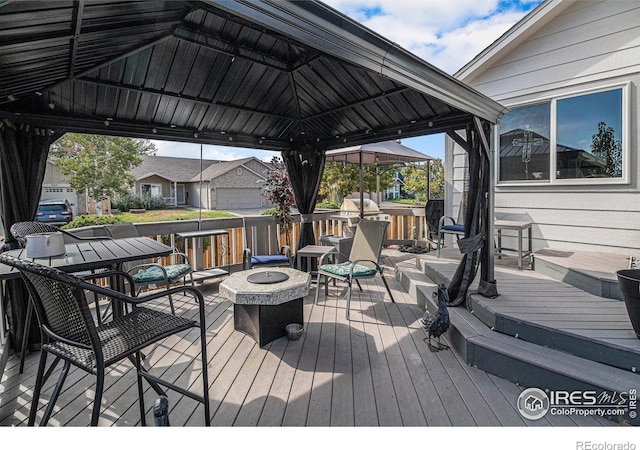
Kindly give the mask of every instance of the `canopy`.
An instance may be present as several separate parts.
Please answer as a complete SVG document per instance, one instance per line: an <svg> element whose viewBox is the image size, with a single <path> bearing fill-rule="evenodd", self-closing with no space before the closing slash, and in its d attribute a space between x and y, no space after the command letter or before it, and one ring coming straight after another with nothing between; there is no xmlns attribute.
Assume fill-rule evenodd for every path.
<svg viewBox="0 0 640 450"><path fill-rule="evenodd" d="M359 171L360 177L359 181L360 197L360 217L364 218L364 165L388 165L426 161L437 159L405 146L397 141L386 141L377 143L367 144L327 151L326 154L326 161L341 161L349 163L359 164ZM377 191L380 192L380 180L379 167L377 170ZM427 187L431 181L428 178Z"/></svg>
<svg viewBox="0 0 640 450"><path fill-rule="evenodd" d="M375 164L386 165L434 160L435 158L403 145L397 141L387 141L383 142L367 144L327 151L326 156L326 161L341 161L360 164L360 155L362 155L362 163L365 165L371 165Z"/></svg>

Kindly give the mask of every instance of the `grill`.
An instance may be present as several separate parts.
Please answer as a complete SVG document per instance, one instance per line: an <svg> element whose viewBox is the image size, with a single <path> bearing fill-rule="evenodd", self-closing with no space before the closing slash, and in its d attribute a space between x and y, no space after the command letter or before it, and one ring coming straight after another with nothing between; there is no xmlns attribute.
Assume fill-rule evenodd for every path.
<svg viewBox="0 0 640 450"><path fill-rule="evenodd" d="M355 234L355 229L360 219L360 199L344 199L343 203L341 206L339 216L332 216L333 219L344 221L346 225L343 228L343 235L351 237ZM390 221L390 216L381 212L377 204L372 199L364 199L363 212L364 220L379 220Z"/></svg>

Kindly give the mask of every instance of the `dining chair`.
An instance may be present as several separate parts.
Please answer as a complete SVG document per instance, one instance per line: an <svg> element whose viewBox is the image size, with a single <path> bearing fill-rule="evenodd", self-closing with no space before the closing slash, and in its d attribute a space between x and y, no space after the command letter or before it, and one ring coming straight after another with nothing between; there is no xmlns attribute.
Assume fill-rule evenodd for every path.
<svg viewBox="0 0 640 450"><path fill-rule="evenodd" d="M347 282L346 311L346 319L349 320L349 313L352 285L354 280L362 292L359 280L363 279L372 278L379 274L393 303L395 302L383 272L384 268L380 263L380 258L389 222L373 220L363 220L358 223L350 253L346 262L334 264L322 264L329 257L339 252L330 251L321 256L316 277L316 288L314 303L318 304L320 280L322 276L333 279Z"/></svg>
<svg viewBox="0 0 640 450"><path fill-rule="evenodd" d="M41 353L28 421L29 426L34 426L43 387L61 360L64 364L40 422L40 427L47 424L72 365L97 377L90 424L97 427L105 383L105 372L107 368L127 359L131 361L136 371L141 424L146 425L143 384L144 378L159 396L166 396L166 389L174 390L204 404L205 425L210 425L209 389L207 365L204 299L199 290L192 286L182 286L139 297L96 285L58 269L15 258L6 254L0 254L0 262L18 269L27 286L39 322L42 342ZM150 359L145 359L141 352L169 336L194 329L199 329L201 353L202 396L162 379L151 372L154 367L144 368L142 361L150 365ZM111 299L131 306L130 312L101 325L96 325L85 297L85 291L96 292ZM186 292L198 298L199 320L193 320L163 312L149 302L169 295ZM113 271L107 275L124 277L133 291L133 281L128 273ZM112 370L110 376L126 375L126 370ZM50 353L55 358L46 372L47 358Z"/></svg>
<svg viewBox="0 0 640 450"><path fill-rule="evenodd" d="M50 224L33 221L15 222L10 228L10 233L22 248L26 248L26 237L31 234L58 232L62 233L66 242L89 241L112 239L108 236L81 236ZM31 303L28 303L26 312L20 356L19 373L23 373L25 359L28 348L28 341L30 328L33 315L33 308ZM96 319L100 324L105 317L106 311L102 314L100 306L100 298L95 294L93 300L95 305ZM76 273L77 276L90 275L102 272L107 269L96 270Z"/></svg>
<svg viewBox="0 0 640 450"><path fill-rule="evenodd" d="M243 261L243 270L251 269L255 267L283 267L281 266L293 267L293 259L291 249L289 245L281 245L277 230L276 220L274 216L270 215L250 217L243 217L244 240Z"/></svg>
<svg viewBox="0 0 640 450"><path fill-rule="evenodd" d="M165 258L170 258L171 264L160 264L162 258L140 264L128 265L121 268L131 275L138 292L145 287L163 285L168 289L176 282L180 280L186 285L186 277L190 278L192 287L194 283L192 274L193 270L187 255L184 253L175 251ZM133 223L120 223L119 224L105 225L104 227L108 235L113 239L117 239L140 236L137 229ZM171 295L168 296L171 311L175 314L174 304Z"/></svg>

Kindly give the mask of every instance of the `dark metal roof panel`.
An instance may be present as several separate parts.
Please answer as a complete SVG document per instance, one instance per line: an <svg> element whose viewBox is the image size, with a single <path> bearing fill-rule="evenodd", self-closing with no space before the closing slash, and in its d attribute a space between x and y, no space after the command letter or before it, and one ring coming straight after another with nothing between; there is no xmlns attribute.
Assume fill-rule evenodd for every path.
<svg viewBox="0 0 640 450"><path fill-rule="evenodd" d="M45 2L23 1L0 5L0 24L14 24L0 30L0 117L29 121L38 125L83 132L184 140L272 149L309 145L327 148L439 132L469 124L475 113L494 122L502 107L318 1L290 2L269 0L145 1L74 1Z"/></svg>

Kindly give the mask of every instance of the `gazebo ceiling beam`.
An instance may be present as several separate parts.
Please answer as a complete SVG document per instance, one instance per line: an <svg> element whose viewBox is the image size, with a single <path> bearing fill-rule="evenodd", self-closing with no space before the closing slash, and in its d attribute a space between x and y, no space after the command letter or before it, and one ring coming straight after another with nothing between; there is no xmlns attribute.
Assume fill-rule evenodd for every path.
<svg viewBox="0 0 640 450"><path fill-rule="evenodd" d="M256 50L241 46L224 39L220 36L200 31L191 30L184 27L178 27L173 31L173 36L178 39L183 41L192 43L229 56L243 59L280 71L287 72L291 70L291 65L288 61L280 59L268 54Z"/></svg>
<svg viewBox="0 0 640 450"><path fill-rule="evenodd" d="M79 82L93 84L137 93L157 95L178 100L183 100L206 106L213 106L226 109L250 113L281 120L293 121L298 120L294 117L281 115L246 107L202 99L201 98L154 89L101 80L97 80L86 78L82 78L75 81Z"/></svg>
<svg viewBox="0 0 640 450"><path fill-rule="evenodd" d="M371 102L387 98L396 95L400 94L409 90L409 88L403 87L386 92L365 98L330 110L310 116L303 118L303 122L311 121L317 119L321 118L325 116L337 113Z"/></svg>
<svg viewBox="0 0 640 450"><path fill-rule="evenodd" d="M75 20L74 35L72 39L71 52L70 56L68 77L71 78L74 76L75 70L78 47L78 40L80 35L84 11L84 0L79 0L79 1L75 10Z"/></svg>

